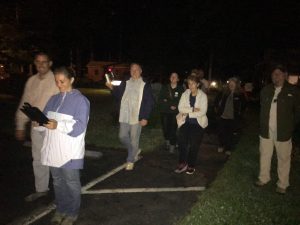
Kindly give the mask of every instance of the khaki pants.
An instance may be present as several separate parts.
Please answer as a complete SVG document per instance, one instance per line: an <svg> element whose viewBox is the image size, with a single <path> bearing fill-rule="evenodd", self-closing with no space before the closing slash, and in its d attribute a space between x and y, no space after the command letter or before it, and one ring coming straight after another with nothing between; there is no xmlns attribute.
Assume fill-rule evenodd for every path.
<svg viewBox="0 0 300 225"><path fill-rule="evenodd" d="M291 139L285 142L279 142L272 139L268 139L260 137L260 144L259 148L260 152L260 170L258 179L262 182L265 183L269 182L271 180L270 175L272 155L273 155L274 148L275 146L277 156L278 166L277 171L278 175L278 179L277 186L281 188L286 189L289 185L289 174L290 170L291 158L292 144Z"/></svg>
<svg viewBox="0 0 300 225"><path fill-rule="evenodd" d="M49 167L41 164L41 149L43 144L43 140L44 138L41 134L41 133L33 129L32 128L31 133L32 150L33 164L33 169L35 180L35 184L36 192L44 192L50 190L48 189L49 181L49 176L50 172L49 171Z"/></svg>

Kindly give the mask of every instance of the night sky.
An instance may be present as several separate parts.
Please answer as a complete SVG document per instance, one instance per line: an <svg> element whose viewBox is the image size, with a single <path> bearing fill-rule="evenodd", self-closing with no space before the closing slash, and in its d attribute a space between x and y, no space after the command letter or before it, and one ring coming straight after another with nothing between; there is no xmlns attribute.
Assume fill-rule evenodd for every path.
<svg viewBox="0 0 300 225"><path fill-rule="evenodd" d="M74 63L84 66L93 54L95 60L107 60L128 62L137 61L157 71L168 72L174 70L184 71L196 66L202 66L207 72L210 56L213 60L214 74L244 74L251 73L253 68L264 60L264 53L271 48L283 53L288 49L300 49L300 4L295 1L275 1L271 3L263 1L216 1L204 0L178 1L124 0L112 1L106 0L90 1L68 0L12 0L1 4L3 11L0 21L15 23L17 14L17 22L18 30L24 34L20 46L26 49L43 50L51 52L57 64L70 64L70 52Z"/></svg>

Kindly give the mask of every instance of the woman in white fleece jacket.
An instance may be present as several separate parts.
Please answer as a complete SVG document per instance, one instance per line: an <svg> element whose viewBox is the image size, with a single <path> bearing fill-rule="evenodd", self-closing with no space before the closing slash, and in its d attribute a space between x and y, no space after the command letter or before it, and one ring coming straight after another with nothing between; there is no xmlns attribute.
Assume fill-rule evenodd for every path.
<svg viewBox="0 0 300 225"><path fill-rule="evenodd" d="M193 174L195 171L195 166L200 145L203 137L204 131L208 124L208 120L206 115L207 109L207 96L204 92L199 89L200 81L199 77L191 75L187 79L188 84L188 88L182 95L178 107L179 113L177 116L177 122L179 129L178 137L179 157L179 163L175 172L177 173L181 173L186 171L187 174Z"/></svg>

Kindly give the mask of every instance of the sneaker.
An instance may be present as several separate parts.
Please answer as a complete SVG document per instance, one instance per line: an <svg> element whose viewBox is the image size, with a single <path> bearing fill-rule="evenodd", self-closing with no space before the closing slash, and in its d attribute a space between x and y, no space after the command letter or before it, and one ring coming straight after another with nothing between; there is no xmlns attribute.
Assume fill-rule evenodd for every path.
<svg viewBox="0 0 300 225"><path fill-rule="evenodd" d="M125 170L129 171L133 170L134 166L134 163L130 162L127 162L125 169Z"/></svg>
<svg viewBox="0 0 300 225"><path fill-rule="evenodd" d="M218 147L217 151L218 153L222 153L224 150L224 148L222 147Z"/></svg>
<svg viewBox="0 0 300 225"><path fill-rule="evenodd" d="M36 192L25 197L24 200L27 202L31 202L37 200L39 198L46 196L48 193L48 191L44 192Z"/></svg>
<svg viewBox="0 0 300 225"><path fill-rule="evenodd" d="M281 194L285 194L286 193L286 189L285 189L278 187L276 189L276 193Z"/></svg>
<svg viewBox="0 0 300 225"><path fill-rule="evenodd" d="M170 146L170 141L169 140L165 140L165 149L168 150L169 150Z"/></svg>
<svg viewBox="0 0 300 225"><path fill-rule="evenodd" d="M254 183L257 187L261 187L265 185L267 184L262 182L263 181L258 180Z"/></svg>
<svg viewBox="0 0 300 225"><path fill-rule="evenodd" d="M57 212L56 211L54 215L51 219L51 225L57 225L61 224L61 223L64 219L66 216L65 214Z"/></svg>
<svg viewBox="0 0 300 225"><path fill-rule="evenodd" d="M77 217L73 217L67 216L62 222L60 225L73 225L77 219Z"/></svg>
<svg viewBox="0 0 300 225"><path fill-rule="evenodd" d="M228 157L229 156L232 154L231 151L225 151L225 153Z"/></svg>
<svg viewBox="0 0 300 225"><path fill-rule="evenodd" d="M195 170L195 168L193 167L188 167L186 171L186 175L187 174L191 175L194 174Z"/></svg>
<svg viewBox="0 0 300 225"><path fill-rule="evenodd" d="M187 170L187 166L188 167L186 163L180 163L177 167L175 171L173 172L177 173L181 173Z"/></svg>
<svg viewBox="0 0 300 225"><path fill-rule="evenodd" d="M174 154L175 152L175 146L174 145L170 145L169 152L169 153Z"/></svg>

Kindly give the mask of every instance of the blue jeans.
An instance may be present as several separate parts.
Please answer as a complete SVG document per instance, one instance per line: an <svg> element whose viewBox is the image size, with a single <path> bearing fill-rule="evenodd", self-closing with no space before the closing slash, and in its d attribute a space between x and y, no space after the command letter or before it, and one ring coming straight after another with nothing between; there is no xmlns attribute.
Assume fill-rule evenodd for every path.
<svg viewBox="0 0 300 225"><path fill-rule="evenodd" d="M139 147L139 140L141 132L142 127L141 126L138 122L138 124L131 125L127 123L120 123L119 137L121 142L125 145L128 151L127 163L128 162L133 162L135 161L135 157L137 154Z"/></svg>
<svg viewBox="0 0 300 225"><path fill-rule="evenodd" d="M67 215L71 217L77 218L79 211L81 200L81 187L79 169L67 169L63 168L49 167L53 178L53 183L55 194L55 203L57 207L57 212Z"/></svg>

